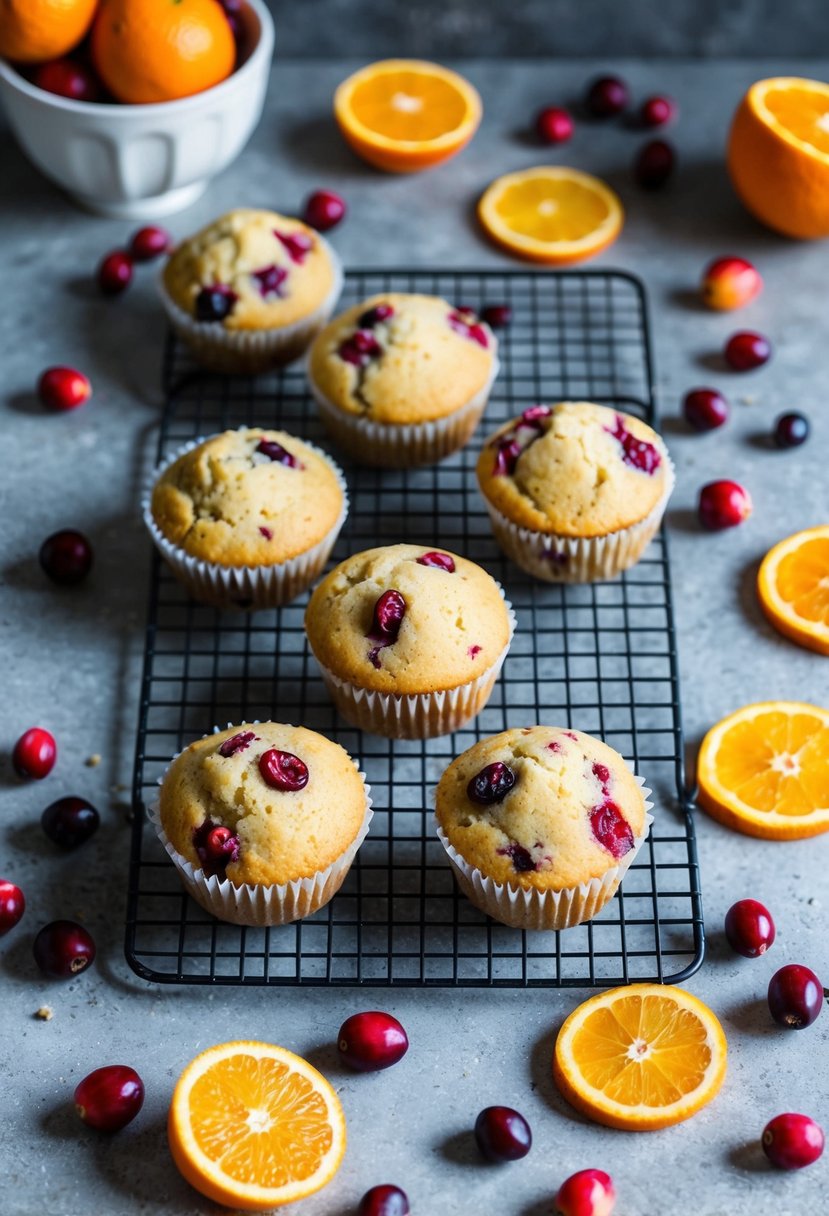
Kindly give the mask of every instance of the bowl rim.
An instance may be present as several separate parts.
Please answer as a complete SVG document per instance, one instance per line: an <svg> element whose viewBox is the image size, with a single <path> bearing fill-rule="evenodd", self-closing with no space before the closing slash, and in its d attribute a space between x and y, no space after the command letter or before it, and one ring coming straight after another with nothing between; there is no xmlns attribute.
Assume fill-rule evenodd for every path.
<svg viewBox="0 0 829 1216"><path fill-rule="evenodd" d="M115 121L133 119L138 115L159 116L163 114L180 114L196 108L207 98L214 99L235 91L246 78L250 76L263 58L271 58L275 40L275 28L273 18L264 0L245 0L259 22L259 34L256 44L244 64L223 81L207 89L189 96L162 102L142 104L79 101L51 93L32 84L5 58L0 57L0 78L12 88L44 106L69 113L107 117Z"/></svg>

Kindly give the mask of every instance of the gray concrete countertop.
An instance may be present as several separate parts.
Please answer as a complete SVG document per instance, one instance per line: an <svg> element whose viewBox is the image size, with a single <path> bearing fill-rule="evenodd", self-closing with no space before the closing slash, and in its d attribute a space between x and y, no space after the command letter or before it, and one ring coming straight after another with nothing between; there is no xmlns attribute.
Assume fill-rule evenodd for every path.
<svg viewBox="0 0 829 1216"><path fill-rule="evenodd" d="M786 961L803 961L826 975L827 840L776 845L730 834L700 813L698 827L709 950L707 962L687 986L719 1013L730 1042L730 1071L721 1097L691 1122L656 1135L626 1135L587 1124L561 1103L548 1076L556 1027L584 993L151 988L131 975L122 953L130 780L149 551L137 513L137 479L154 439L163 323L147 269L124 298L104 302L89 284L100 254L125 240L130 226L82 215L28 165L4 127L0 132L2 265L0 433L1 578L0 873L22 884L29 902L25 919L0 947L4 1135L0 1143L3 1216L220 1212L181 1181L166 1150L165 1119L174 1078L201 1047L232 1038L263 1038L311 1056L332 1078L345 1102L350 1147L336 1183L301 1207L308 1216L347 1216L369 1185L393 1180L408 1190L415 1213L543 1215L566 1174L593 1165L615 1176L619 1215L788 1216L814 1209L827 1184L827 1161L794 1176L767 1171L756 1143L766 1119L784 1110L804 1111L829 1126L829 1013L802 1035L773 1027L763 1000L769 975ZM772 543L798 529L826 522L826 296L829 244L793 244L759 228L739 207L728 186L722 155L728 117L746 86L759 76L795 73L827 79L829 62L618 63L638 98L662 89L678 98L682 116L668 136L679 149L679 172L666 191L645 196L631 184L629 165L644 136L619 124L580 126L571 145L552 158L598 173L617 187L627 205L626 231L597 265L617 265L642 275L650 291L660 403L679 475L670 515L685 728L692 753L708 725L742 704L771 697L826 701L826 661L778 637L762 620L752 588L758 561ZM266 115L248 149L198 204L169 224L181 236L235 204L265 204L291 212L319 184L341 190L351 207L348 221L331 236L347 265L511 265L481 237L470 220L471 203L495 174L548 159L524 132L539 105L570 100L604 63L470 62L463 67L482 92L486 113L477 139L456 161L417 177L385 177L352 158L329 117L331 92L352 64L307 62L275 66ZM102 1062L135 1065L145 1080L148 1100L136 1123L111 1140L81 1128L68 1105L77 1080ZM414 1048L399 1066L376 1076L344 1075L331 1046L347 1014L379 1005L404 1022ZM30 959L33 931L55 915L83 916L98 939L99 965L70 983L45 982ZM517 1106L532 1122L536 1145L525 1162L500 1169L478 1164L465 1136L479 1109L494 1102ZM755 260L766 280L763 295L738 316L717 315L700 309L693 292L706 259L732 251ZM35 563L40 542L50 531L74 524L91 534L98 562L85 586L65 593L47 586ZM104 811L101 831L85 849L56 859L37 825L43 805L67 791L86 795ZM749 894L766 902L776 917L779 939L768 959L740 961L722 946L721 924L731 901ZM692 515L699 485L722 475L745 482L755 498L755 516L733 533L700 533ZM87 370L95 384L93 401L73 416L46 416L33 401L32 388L43 366L65 362ZM61 747L57 770L45 783L20 784L12 774L8 753L19 732L35 722L52 728ZM678 402L688 386L714 382L734 400L732 422L713 436L691 436L678 421ZM776 353L767 369L741 377L724 372L713 357L730 331L745 325L768 332ZM761 442L777 413L796 406L811 416L813 437L803 449L779 454ZM33 1017L43 1003L55 1010L51 1022Z"/></svg>

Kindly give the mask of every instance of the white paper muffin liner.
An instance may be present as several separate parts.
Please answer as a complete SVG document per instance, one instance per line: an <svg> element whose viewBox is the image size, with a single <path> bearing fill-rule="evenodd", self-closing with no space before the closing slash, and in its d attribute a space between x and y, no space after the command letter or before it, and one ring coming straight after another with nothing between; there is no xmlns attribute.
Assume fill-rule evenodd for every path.
<svg viewBox="0 0 829 1216"><path fill-rule="evenodd" d="M417 424L385 424L347 413L330 401L309 376L310 387L326 429L343 449L359 463L390 468L401 468L438 462L463 447L471 437L486 407L491 389L500 368L499 360L494 356L492 369L486 384L464 405L445 417Z"/></svg>
<svg viewBox="0 0 829 1216"><path fill-rule="evenodd" d="M572 927L595 917L615 894L625 874L647 838L653 819L650 789L644 787L644 779L634 774L645 798L645 826L642 835L634 838L633 848L614 866L610 867L604 875L573 887L546 891L514 887L497 882L470 863L451 845L442 828L437 825L437 834L446 851L460 888L473 905L494 919L510 927L529 930L559 930Z"/></svg>
<svg viewBox="0 0 829 1216"><path fill-rule="evenodd" d="M454 688L427 693L402 695L369 690L339 677L316 658L324 680L339 713L351 724L370 733L398 739L424 739L451 733L476 716L486 705L510 648L516 624L515 614L500 585L498 584L507 612L509 624L509 640L495 662L474 680Z"/></svg>
<svg viewBox="0 0 829 1216"><path fill-rule="evenodd" d="M192 440L179 448L150 474L142 496L143 519L156 547L175 575L197 600L217 607L256 610L276 607L290 602L310 586L324 568L347 516L349 503L345 477L333 459L306 439L301 441L328 464L334 473L343 496L342 509L334 526L316 545L295 557L270 565L237 567L208 562L188 554L165 536L152 517L151 503L154 486L169 466L186 453L213 436Z"/></svg>
<svg viewBox="0 0 829 1216"><path fill-rule="evenodd" d="M159 799L147 807L148 816L162 845L175 866L185 889L204 909L219 919L230 923L252 927L281 926L309 916L329 902L340 888L368 831L373 814L370 787L363 772L358 770L364 786L366 803L365 815L356 836L346 850L327 867L311 876L281 884L234 884L230 880L208 875L178 852L167 836L161 823ZM182 753L176 753L157 784L162 785L171 764ZM214 734L223 728L213 727Z"/></svg>
<svg viewBox="0 0 829 1216"><path fill-rule="evenodd" d="M171 298L165 287L162 269L157 280L160 298L172 328L206 369L223 373L256 374L293 361L304 353L316 335L330 319L342 290L343 280L342 264L331 246L320 234L316 237L328 253L333 271L332 287L325 299L312 313L288 325L267 329L245 330L230 330L220 323L198 321Z"/></svg>
<svg viewBox="0 0 829 1216"><path fill-rule="evenodd" d="M623 529L598 537L570 537L536 531L518 526L503 514L484 496L495 538L505 554L519 566L538 579L559 583L584 583L610 579L636 564L658 530L675 483L674 465L663 447L662 452L666 465L665 487L659 502L643 519Z"/></svg>

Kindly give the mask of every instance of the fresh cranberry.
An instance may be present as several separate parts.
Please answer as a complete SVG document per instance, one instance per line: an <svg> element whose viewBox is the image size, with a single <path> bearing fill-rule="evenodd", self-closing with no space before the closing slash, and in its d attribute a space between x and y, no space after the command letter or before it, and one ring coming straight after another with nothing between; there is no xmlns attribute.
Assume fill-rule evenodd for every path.
<svg viewBox="0 0 829 1216"><path fill-rule="evenodd" d="M729 908L725 918L725 935L732 949L742 956L749 958L759 957L769 949L775 940L775 926L770 913L761 903L752 899L745 899L737 902Z"/></svg>
<svg viewBox="0 0 829 1216"><path fill-rule="evenodd" d="M788 964L781 968L772 976L768 990L768 1002L771 1014L776 1023L786 1028L801 1029L810 1026L817 1018L821 1011L824 999L824 991L816 974L808 967L798 964Z"/></svg>
<svg viewBox="0 0 829 1216"><path fill-rule="evenodd" d="M616 804L611 799L607 798L591 810L591 826L595 839L617 859L623 857L634 845L633 831Z"/></svg>
<svg viewBox="0 0 829 1216"><path fill-rule="evenodd" d="M610 772L609 767L599 762L595 762L592 767L592 771L602 786L602 792L608 794L610 779Z"/></svg>
<svg viewBox="0 0 829 1216"><path fill-rule="evenodd" d="M371 1011L353 1015L344 1022L338 1034L338 1051L343 1061L354 1070L364 1072L377 1071L388 1068L397 1063L406 1053L409 1043L405 1030L398 1020L389 1014L379 1011Z"/></svg>
<svg viewBox="0 0 829 1216"><path fill-rule="evenodd" d="M430 551L417 558L417 563L423 566L438 568L448 573L454 573L456 569L454 559L448 554L432 551Z"/></svg>
<svg viewBox="0 0 829 1216"><path fill-rule="evenodd" d="M320 190L311 194L306 201L303 218L308 225L322 232L330 230L342 221L346 214L346 205L343 199L336 193L326 190Z"/></svg>
<svg viewBox="0 0 829 1216"><path fill-rule="evenodd" d="M391 589L383 593L376 601L373 614L372 633L381 635L383 638L396 639L406 612L406 601L399 591Z"/></svg>
<svg viewBox="0 0 829 1216"><path fill-rule="evenodd" d="M807 1116L795 1113L784 1113L773 1118L766 1126L762 1135L763 1151L771 1163L781 1169L790 1170L800 1169L812 1164L821 1157L824 1147L824 1134L820 1125Z"/></svg>
<svg viewBox="0 0 829 1216"><path fill-rule="evenodd" d="M629 96L626 84L619 78L611 76L596 78L589 86L585 99L585 105L588 112L594 118L606 118L614 116L626 109L629 101Z"/></svg>
<svg viewBox="0 0 829 1216"><path fill-rule="evenodd" d="M129 252L135 261L142 262L148 262L171 251L174 244L173 237L166 229L156 226L145 226L136 231L130 240Z"/></svg>
<svg viewBox="0 0 829 1216"><path fill-rule="evenodd" d="M662 140L652 140L641 148L634 162L634 175L637 182L644 189L653 190L661 188L668 180L674 171L675 161L675 154L670 144Z"/></svg>
<svg viewBox="0 0 829 1216"><path fill-rule="evenodd" d="M356 366L366 367L373 358L379 358L383 352L383 348L371 332L364 329L357 329L355 333L341 343L338 353L343 360Z"/></svg>
<svg viewBox="0 0 829 1216"><path fill-rule="evenodd" d="M806 416L797 412L791 412L780 415L776 420L773 433L776 445L782 449L800 446L808 439L810 432L810 424Z"/></svg>
<svg viewBox="0 0 829 1216"><path fill-rule="evenodd" d="M92 389L89 379L79 371L65 366L55 366L45 370L38 379L37 392L40 402L47 408L62 412L74 410L85 403L91 395Z"/></svg>
<svg viewBox="0 0 829 1216"><path fill-rule="evenodd" d="M193 844L202 866L209 875L222 874L228 864L238 861L240 849L239 837L224 825L216 824L208 817L193 833Z"/></svg>
<svg viewBox="0 0 829 1216"><path fill-rule="evenodd" d="M491 1106L482 1110L477 1117L474 1128L475 1140L482 1155L488 1160L494 1162L504 1162L518 1160L524 1157L529 1153L532 1143L532 1135L530 1127L525 1118L516 1110L503 1106Z"/></svg>
<svg viewBox="0 0 829 1216"><path fill-rule="evenodd" d="M273 295L282 296L281 288L288 277L288 271L283 267L273 264L251 272L251 277L256 280L260 295L264 298Z"/></svg>
<svg viewBox="0 0 829 1216"><path fill-rule="evenodd" d="M222 284L214 284L200 290L195 300L195 318L201 322L219 322L224 320L233 310L238 299L237 293L227 286Z"/></svg>
<svg viewBox="0 0 829 1216"><path fill-rule="evenodd" d="M508 327L512 320L512 308L506 304L496 304L486 306L482 311L481 315L483 320L493 329L502 329Z"/></svg>
<svg viewBox="0 0 829 1216"><path fill-rule="evenodd" d="M94 806L84 799L74 796L67 796L52 803L44 809L41 818L41 826L48 838L65 850L75 849L86 841L97 831L100 821L99 813Z"/></svg>
<svg viewBox="0 0 829 1216"><path fill-rule="evenodd" d="M405 1192L396 1186L389 1184L382 1184L372 1188L362 1196L358 1209L358 1216L409 1216L410 1210L408 1198Z"/></svg>
<svg viewBox="0 0 829 1216"><path fill-rule="evenodd" d="M314 239L306 233L299 231L284 234L274 229L274 234L287 251L291 260L298 264L302 264L308 254L314 248Z"/></svg>
<svg viewBox="0 0 829 1216"><path fill-rule="evenodd" d="M747 371L755 369L765 364L771 358L771 346L767 339L758 333L751 331L739 331L729 338L724 349L724 356L726 361L733 370L740 371Z"/></svg>
<svg viewBox="0 0 829 1216"><path fill-rule="evenodd" d="M702 280L702 297L705 304L714 310L729 311L742 307L758 295L762 289L763 284L762 279L755 267L747 260L739 257L727 256L712 261L705 269Z"/></svg>
<svg viewBox="0 0 829 1216"><path fill-rule="evenodd" d="M130 1067L122 1065L111 1065L96 1069L80 1082L74 1092L74 1102L77 1113L84 1123L97 1130L114 1133L120 1130L132 1121L140 1111L144 1101L144 1085L136 1071Z"/></svg>
<svg viewBox="0 0 829 1216"><path fill-rule="evenodd" d="M536 131L540 140L548 144L558 144L568 142L574 133L574 122L569 112L561 107L552 106L542 109L538 114L536 120Z"/></svg>
<svg viewBox="0 0 829 1216"><path fill-rule="evenodd" d="M585 1169L570 1176L561 1186L555 1198L556 1212L561 1216L610 1216L614 1208L616 1197L615 1187L611 1178L606 1172L596 1169Z"/></svg>
<svg viewBox="0 0 829 1216"><path fill-rule="evenodd" d="M0 936L4 935L17 925L25 912L25 900L22 890L15 884L8 880L0 879Z"/></svg>
<svg viewBox="0 0 829 1216"><path fill-rule="evenodd" d="M295 468L302 467L294 456L278 442L273 440L268 440L263 437L258 444L255 450L259 453L268 457L270 461L282 464L288 467Z"/></svg>
<svg viewBox="0 0 829 1216"><path fill-rule="evenodd" d="M515 871L519 873L536 871L537 867L529 850L523 846L513 841L509 845L502 849L496 851L501 855L508 856L512 862Z"/></svg>
<svg viewBox="0 0 829 1216"><path fill-rule="evenodd" d="M307 766L302 760L292 753L275 748L271 748L264 752L259 759L259 770L263 780L272 788L285 792L295 792L305 788L309 779L309 771Z"/></svg>
<svg viewBox="0 0 829 1216"><path fill-rule="evenodd" d="M516 783L516 773L505 763L496 761L486 766L470 780L467 786L467 793L470 800L482 805L501 803Z"/></svg>
<svg viewBox="0 0 829 1216"><path fill-rule="evenodd" d="M230 737L222 742L218 749L220 755L225 758L229 758L241 751L246 750L257 737L253 731L241 731Z"/></svg>
<svg viewBox="0 0 829 1216"><path fill-rule="evenodd" d="M512 475L522 451L521 447L513 435L509 434L504 436L497 441L497 449L493 469L493 476Z"/></svg>
<svg viewBox="0 0 829 1216"><path fill-rule="evenodd" d="M36 69L33 79L35 85L44 91L76 101L87 102L94 102L99 99L100 91L96 78L88 68L68 58L64 58L42 64Z"/></svg>
<svg viewBox="0 0 829 1216"><path fill-rule="evenodd" d="M34 958L41 971L53 978L70 978L85 970L94 962L96 951L92 937L80 924L67 920L57 920L46 925L38 933L33 944Z"/></svg>
<svg viewBox="0 0 829 1216"><path fill-rule="evenodd" d="M715 389L698 388L689 391L683 399L683 411L686 421L696 430L702 432L718 428L727 421L729 414L728 404L724 396Z"/></svg>
<svg viewBox="0 0 829 1216"><path fill-rule="evenodd" d="M25 731L16 742L12 755L12 762L16 773L22 778L43 779L51 772L57 757L57 746L53 735L43 728L34 727Z"/></svg>
<svg viewBox="0 0 829 1216"><path fill-rule="evenodd" d="M98 268L97 276L99 288L104 295L112 296L122 293L129 285L133 275L133 261L129 253L123 250L115 250L104 257Z"/></svg>
<svg viewBox="0 0 829 1216"><path fill-rule="evenodd" d="M719 480L706 484L700 491L698 506L698 513L701 524L708 530L720 530L737 526L750 516L753 506L749 493L740 484L730 480Z"/></svg>
<svg viewBox="0 0 829 1216"><path fill-rule="evenodd" d="M43 542L39 551L39 559L42 569L53 582L63 585L74 585L80 583L88 574L92 566L94 557L91 544L81 532L71 529L55 532Z"/></svg>
<svg viewBox="0 0 829 1216"><path fill-rule="evenodd" d="M377 325L390 319L394 314L394 309L392 305L386 304L379 304L361 314L358 321L359 329L370 329Z"/></svg>
<svg viewBox="0 0 829 1216"><path fill-rule="evenodd" d="M662 458L656 446L633 435L627 428L621 415L616 413L614 429L603 428L609 433L622 445L622 458L625 463L636 469L649 475L653 475L662 463Z"/></svg>
<svg viewBox="0 0 829 1216"><path fill-rule="evenodd" d="M677 108L676 103L670 98L662 95L658 95L645 99L640 109L640 120L643 126L652 128L662 126L676 118Z"/></svg>

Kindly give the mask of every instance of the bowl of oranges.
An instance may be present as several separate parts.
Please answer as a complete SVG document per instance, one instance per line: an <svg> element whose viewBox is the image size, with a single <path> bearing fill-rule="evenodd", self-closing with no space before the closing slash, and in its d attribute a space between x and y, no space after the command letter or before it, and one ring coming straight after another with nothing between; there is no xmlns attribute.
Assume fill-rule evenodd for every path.
<svg viewBox="0 0 829 1216"><path fill-rule="evenodd" d="M0 94L10 126L24 152L37 167L87 209L115 218L151 218L188 206L239 153L254 131L263 110L274 43L274 25L264 0L5 0L0 28Z"/></svg>

